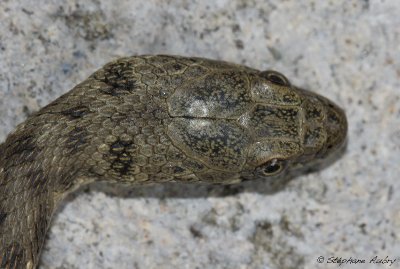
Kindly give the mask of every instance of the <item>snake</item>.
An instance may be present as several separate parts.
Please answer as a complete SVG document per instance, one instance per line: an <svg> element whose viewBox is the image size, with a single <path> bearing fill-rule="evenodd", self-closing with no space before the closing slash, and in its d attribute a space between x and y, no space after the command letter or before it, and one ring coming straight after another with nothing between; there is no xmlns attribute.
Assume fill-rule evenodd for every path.
<svg viewBox="0 0 400 269"><path fill-rule="evenodd" d="M37 268L43 243L55 209L66 196L80 187L93 182L110 182L136 186L153 183L171 182L190 183L231 184L244 181L271 179L295 169L311 166L317 161L325 159L342 147L346 139L347 122L344 110L328 99L318 94L295 86L281 73L271 70L262 71L234 63L203 58L166 55L140 55L120 58L106 64L68 92L30 116L13 131L0 146L0 269L16 268L31 269Z"/></svg>

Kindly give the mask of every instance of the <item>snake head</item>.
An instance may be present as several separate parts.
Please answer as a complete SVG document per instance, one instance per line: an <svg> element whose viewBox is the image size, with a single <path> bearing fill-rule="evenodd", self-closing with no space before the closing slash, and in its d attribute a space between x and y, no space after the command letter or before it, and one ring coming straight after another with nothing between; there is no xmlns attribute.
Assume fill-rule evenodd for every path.
<svg viewBox="0 0 400 269"><path fill-rule="evenodd" d="M346 137L347 125L345 114L340 108L326 98L293 86L286 77L276 71L234 70L227 68L200 78L187 85L180 86L168 100L169 112L172 120L168 127L168 134L173 144L183 152L186 157L206 167L201 171L197 171L196 175L200 180L221 183L233 183L244 180L273 177L298 167L305 167L330 155L342 145Z"/></svg>

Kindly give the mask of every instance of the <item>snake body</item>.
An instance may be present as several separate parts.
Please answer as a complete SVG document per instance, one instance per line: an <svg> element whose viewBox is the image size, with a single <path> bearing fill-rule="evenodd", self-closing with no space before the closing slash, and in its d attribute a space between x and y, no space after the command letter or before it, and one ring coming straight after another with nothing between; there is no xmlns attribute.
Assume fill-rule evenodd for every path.
<svg viewBox="0 0 400 269"><path fill-rule="evenodd" d="M291 85L287 78L275 71L260 71L244 66L208 59L160 55L156 56L146 55L122 58L107 64L64 95L32 115L13 132L0 147L0 268L36 268L45 236L55 208L66 195L81 186L96 181L105 181L132 184L141 184L171 181L184 182L234 183L246 180L273 177L295 167L308 165L317 159L323 159L342 145L346 135L347 127L345 114L339 107L324 97Z"/></svg>

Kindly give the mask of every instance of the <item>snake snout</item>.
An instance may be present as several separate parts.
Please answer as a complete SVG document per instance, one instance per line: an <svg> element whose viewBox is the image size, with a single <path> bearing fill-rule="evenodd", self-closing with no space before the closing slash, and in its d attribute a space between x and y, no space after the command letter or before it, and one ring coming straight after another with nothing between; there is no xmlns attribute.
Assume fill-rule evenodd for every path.
<svg viewBox="0 0 400 269"><path fill-rule="evenodd" d="M326 111L325 126L327 133L327 138L325 143L326 151L330 152L335 150L341 147L345 143L347 134L347 120L344 111L335 104L328 100L324 100L326 104L325 109Z"/></svg>

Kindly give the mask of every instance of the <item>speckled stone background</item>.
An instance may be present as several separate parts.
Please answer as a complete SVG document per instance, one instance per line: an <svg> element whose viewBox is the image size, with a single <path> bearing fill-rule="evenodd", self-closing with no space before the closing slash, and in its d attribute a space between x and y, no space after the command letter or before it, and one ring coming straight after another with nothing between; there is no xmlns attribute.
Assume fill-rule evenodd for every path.
<svg viewBox="0 0 400 269"><path fill-rule="evenodd" d="M267 268L338 268L338 264L327 263L329 257L365 259L365 265L347 264L345 268L400 268L400 42L400 0L283 1L241 0L174 1L96 0L83 1L25 0L1 0L0 5L0 141L29 115L67 91L105 63L120 56L157 53L201 56L231 61L262 69L273 68L286 74L294 84L311 89L332 99L346 110L349 123L349 138L347 151L343 157L324 170L296 178L280 191L272 191L261 182L229 187L189 186L170 185L145 188L137 190L111 186L91 186L69 197L56 214L42 255L40 268L127 268L214 268L218 269ZM397 259L396 264L374 264L369 261L376 256L380 258ZM325 258L320 265L316 260L321 256Z"/></svg>

